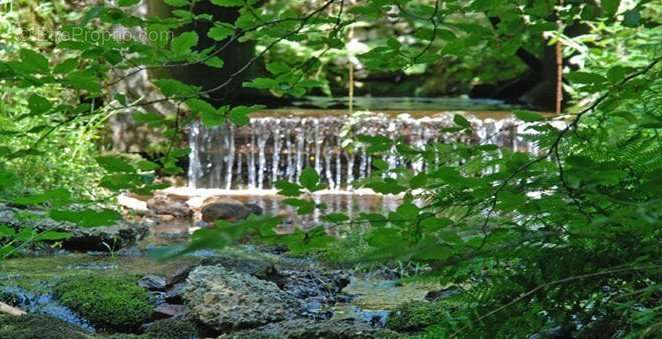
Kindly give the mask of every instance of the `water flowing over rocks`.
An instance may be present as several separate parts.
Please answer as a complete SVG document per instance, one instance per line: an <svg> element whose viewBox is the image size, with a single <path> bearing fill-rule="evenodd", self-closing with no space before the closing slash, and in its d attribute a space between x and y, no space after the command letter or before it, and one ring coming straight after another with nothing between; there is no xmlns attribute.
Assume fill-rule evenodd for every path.
<svg viewBox="0 0 662 339"><path fill-rule="evenodd" d="M506 148L534 153L538 152L536 144L526 139L525 134L532 134L527 125L509 115L499 115L497 111L484 119L478 114L463 114L471 122L473 134L460 136L442 132L443 128L454 126L453 117L461 112L448 112L420 117L403 114L396 116L385 114L360 114L355 116L335 115L296 115L285 111L286 116L258 116L251 118L249 125L243 127L225 126L209 128L194 123L189 134L190 149L189 186L194 188L249 189L272 189L277 180L296 180L304 168L312 167L321 175L321 179L331 190L352 189L352 182L370 176L372 158L360 144L351 152L344 146L345 136L352 135L385 136L394 139L401 136L413 147L422 148L431 143L443 143L456 140L468 143L494 144ZM390 168L405 167L417 173L425 170L426 163L419 161L410 161L400 157L390 156L385 159ZM435 163L443 162L441 154Z"/></svg>
<svg viewBox="0 0 662 339"><path fill-rule="evenodd" d="M67 250L76 251L99 251L118 250L134 244L148 233L148 227L141 223L131 223L123 221L119 221L112 225L104 227L84 228L69 222L61 221L56 221L45 216L42 211L30 210L24 210L10 207L0 204L0 223L14 228L17 230L25 227L29 227L39 232L49 231L68 232L72 235L69 239L62 241L62 247ZM20 218L26 212L38 216L38 218Z"/></svg>
<svg viewBox="0 0 662 339"><path fill-rule="evenodd" d="M201 266L192 271L188 278L188 287L183 297L190 310L190 316L208 328L220 332L255 328L269 323L282 321L295 318L301 311L302 303L290 294L280 290L276 284L256 278L247 274L229 271L220 266Z"/></svg>

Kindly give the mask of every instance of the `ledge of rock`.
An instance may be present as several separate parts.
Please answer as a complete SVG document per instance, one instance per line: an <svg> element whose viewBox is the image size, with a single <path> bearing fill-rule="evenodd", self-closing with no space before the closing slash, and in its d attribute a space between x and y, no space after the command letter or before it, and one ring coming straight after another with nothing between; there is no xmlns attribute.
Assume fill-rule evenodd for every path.
<svg viewBox="0 0 662 339"><path fill-rule="evenodd" d="M110 226L103 227L85 228L69 222L61 221L56 221L44 216L42 211L17 209L4 205L0 205L0 223L14 228L17 230L26 227L30 227L39 232L50 231L68 232L72 234L72 237L62 242L63 248L67 250L76 251L107 251L109 245L114 251L134 244L148 233L148 227L143 224L129 223L124 221L120 221ZM24 220L19 217L21 213L25 213L26 211L43 218Z"/></svg>
<svg viewBox="0 0 662 339"><path fill-rule="evenodd" d="M261 338L286 339L305 339L312 338L335 339L365 339L388 338L400 338L401 336L394 332L387 330L374 328L363 322L349 319L345 320L338 320L318 321L303 319L293 320L270 324L264 326L256 329L233 333L220 336L219 339Z"/></svg>
<svg viewBox="0 0 662 339"><path fill-rule="evenodd" d="M302 303L290 294L279 289L276 284L262 280L247 274L230 271L220 266L201 266L192 271L187 278L188 286L184 294L184 300L190 311L190 316L209 329L221 333L254 328L271 323L292 319L302 312Z"/></svg>

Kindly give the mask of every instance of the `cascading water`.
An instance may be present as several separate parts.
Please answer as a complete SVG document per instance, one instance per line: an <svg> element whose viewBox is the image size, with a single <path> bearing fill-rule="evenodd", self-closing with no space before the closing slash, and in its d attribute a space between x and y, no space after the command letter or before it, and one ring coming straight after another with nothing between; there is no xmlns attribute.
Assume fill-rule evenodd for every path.
<svg viewBox="0 0 662 339"><path fill-rule="evenodd" d="M436 115L417 118L404 114L395 117L371 114L350 118L336 115L320 116L265 116L252 118L249 125L237 128L229 126L206 128L197 123L190 128L190 148L189 187L196 188L244 189L272 189L276 180L297 180L303 169L307 167L315 168L331 191L352 189L352 182L370 175L372 158L361 148L350 151L342 147L342 132L349 127L355 135L383 135L391 138L402 137L410 144L419 148L431 143L451 142L452 134L442 132L443 128L454 126L453 118L456 113L449 112ZM465 114L473 126L473 135L461 137L461 141L469 143L488 143L525 152L537 152L536 144L523 136L526 126L516 119L507 117L498 119L491 118L481 119ZM391 168L406 167L416 172L424 171L426 164L422 161L408 162L395 156L390 156L385 159Z"/></svg>

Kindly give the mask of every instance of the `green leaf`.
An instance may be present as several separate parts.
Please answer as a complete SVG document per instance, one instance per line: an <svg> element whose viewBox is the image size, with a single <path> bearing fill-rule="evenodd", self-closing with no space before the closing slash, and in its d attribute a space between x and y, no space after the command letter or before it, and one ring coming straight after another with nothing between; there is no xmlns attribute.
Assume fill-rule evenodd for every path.
<svg viewBox="0 0 662 339"><path fill-rule="evenodd" d="M224 62L221 58L217 57L212 57L205 61L205 65L215 68L220 69L224 67Z"/></svg>
<svg viewBox="0 0 662 339"><path fill-rule="evenodd" d="M63 240L71 238L74 234L67 232L61 232L49 230L38 234L35 238L35 241L56 241Z"/></svg>
<svg viewBox="0 0 662 339"><path fill-rule="evenodd" d="M407 188L399 184L395 179L387 178L383 180L377 180L371 181L365 186L372 189L376 192L384 194L398 194L407 190Z"/></svg>
<svg viewBox="0 0 662 339"><path fill-rule="evenodd" d="M237 106L233 108L230 112L232 122L239 126L243 126L249 124L250 121L249 116L252 113L256 112L265 108L265 106L261 105L254 105L252 106Z"/></svg>
<svg viewBox="0 0 662 339"><path fill-rule="evenodd" d="M182 7L187 6L190 4L189 0L164 0L165 3L170 6L175 7Z"/></svg>
<svg viewBox="0 0 662 339"><path fill-rule="evenodd" d="M39 115L44 113L48 111L52 108L52 104L45 98L36 94L34 94L29 97L28 102L28 108L30 109L31 113L35 115Z"/></svg>
<svg viewBox="0 0 662 339"><path fill-rule="evenodd" d="M6 225L0 224L0 238L5 237L12 237L16 234L15 229Z"/></svg>
<svg viewBox="0 0 662 339"><path fill-rule="evenodd" d="M278 75L287 73L291 71L291 70L290 66L284 63L280 62L275 62L267 64L266 69L271 73L274 75Z"/></svg>
<svg viewBox="0 0 662 339"><path fill-rule="evenodd" d="M216 41L221 41L226 39L231 36L234 32L234 28L232 26L222 25L217 25L213 27L208 31L208 37Z"/></svg>
<svg viewBox="0 0 662 339"><path fill-rule="evenodd" d="M301 186L297 184L282 180L279 180L275 182L275 187L279 190L277 194L288 196L298 196L302 194L301 190Z"/></svg>
<svg viewBox="0 0 662 339"><path fill-rule="evenodd" d="M379 228L371 231L366 238L366 242L371 246L379 248L399 247L403 242L402 236L398 230L394 228Z"/></svg>
<svg viewBox="0 0 662 339"><path fill-rule="evenodd" d="M637 27L640 25L641 17L639 10L635 8L627 11L624 13L623 26L628 27Z"/></svg>
<svg viewBox="0 0 662 339"><path fill-rule="evenodd" d="M199 88L186 84L174 79L160 79L153 82L160 89L165 96L171 97L188 96L195 95L199 93Z"/></svg>
<svg viewBox="0 0 662 339"><path fill-rule="evenodd" d="M61 74L66 74L71 72L76 69L79 65L79 63L78 59L74 58L70 58L55 66L53 70L54 73Z"/></svg>
<svg viewBox="0 0 662 339"><path fill-rule="evenodd" d="M193 47L197 46L199 39L198 33L192 31L181 34L173 39L171 45L171 51L177 56L183 56L187 55L191 53Z"/></svg>
<svg viewBox="0 0 662 339"><path fill-rule="evenodd" d="M471 123L463 116L458 114L456 114L453 119L454 123L459 126L465 128L469 128L471 127Z"/></svg>
<svg viewBox="0 0 662 339"><path fill-rule="evenodd" d="M95 93L101 91L101 86L98 79L93 75L87 72L81 71L77 71L69 74L65 79L67 83L76 89L85 90Z"/></svg>
<svg viewBox="0 0 662 339"><path fill-rule="evenodd" d="M49 216L53 219L59 221L65 221L74 223L80 226L90 228L94 227L109 226L114 224L121 219L121 215L117 211L106 209L101 210L85 209L80 210L51 210Z"/></svg>
<svg viewBox="0 0 662 339"><path fill-rule="evenodd" d="M217 6L224 7L239 7L244 5L245 4L245 0L211 0L211 3Z"/></svg>
<svg viewBox="0 0 662 339"><path fill-rule="evenodd" d="M618 65L615 66L611 68L610 68L608 72L607 73L607 78L612 84L616 84L623 80L625 77L631 70L630 68Z"/></svg>
<svg viewBox="0 0 662 339"><path fill-rule="evenodd" d="M162 167L158 164L150 161L144 160L140 160L136 165L136 167L142 171L154 171Z"/></svg>
<svg viewBox="0 0 662 339"><path fill-rule="evenodd" d="M126 189L133 189L144 184L141 176L137 174L129 173L120 173L104 176L100 182L100 186L111 190L116 191Z"/></svg>
<svg viewBox="0 0 662 339"><path fill-rule="evenodd" d="M117 4L121 7L128 7L133 6L141 2L141 0L118 0Z"/></svg>
<svg viewBox="0 0 662 339"><path fill-rule="evenodd" d="M417 218L419 213L419 208L411 202L405 202L398 207L392 215L390 219L403 220L413 220Z"/></svg>
<svg viewBox="0 0 662 339"><path fill-rule="evenodd" d="M525 110L514 110L513 113L517 118L525 122L531 122L540 121L544 120L544 116L543 116L539 113L531 111Z"/></svg>
<svg viewBox="0 0 662 339"><path fill-rule="evenodd" d="M324 216L323 219L330 222L335 223L341 223L346 221L350 219L349 218L346 214L340 213L331 213Z"/></svg>
<svg viewBox="0 0 662 339"><path fill-rule="evenodd" d="M122 158L118 156L100 156L95 159L99 165L109 172L114 173L135 173L136 171L134 167Z"/></svg>
<svg viewBox="0 0 662 339"><path fill-rule="evenodd" d="M131 115L132 119L137 123L143 124L148 124L152 126L157 126L162 125L165 121L164 116L160 114L152 112L147 112L143 113L137 112Z"/></svg>
<svg viewBox="0 0 662 339"><path fill-rule="evenodd" d="M15 186L18 182L18 178L15 173L4 169L0 168L0 189L4 189Z"/></svg>
<svg viewBox="0 0 662 339"><path fill-rule="evenodd" d="M48 60L41 54L31 50L27 49L21 49L19 52L21 59L22 63L29 68L36 72L43 73L47 73L49 70L49 64Z"/></svg>
<svg viewBox="0 0 662 339"><path fill-rule="evenodd" d="M601 0L602 8L608 16L613 16L617 12L620 5L620 0Z"/></svg>
<svg viewBox="0 0 662 339"><path fill-rule="evenodd" d="M306 189L311 192L318 190L319 180L320 182L320 177L318 173L313 168L307 167L302 171L299 179L302 185Z"/></svg>
<svg viewBox="0 0 662 339"><path fill-rule="evenodd" d="M283 203L297 208L297 214L302 215L304 215L309 214L313 212L315 208L315 202L313 201L302 199L289 198L283 200Z"/></svg>
<svg viewBox="0 0 662 339"><path fill-rule="evenodd" d="M595 73L576 71L578 72L572 72L568 74L567 78L574 83L581 84L594 84L592 85L602 84L608 80L603 76Z"/></svg>

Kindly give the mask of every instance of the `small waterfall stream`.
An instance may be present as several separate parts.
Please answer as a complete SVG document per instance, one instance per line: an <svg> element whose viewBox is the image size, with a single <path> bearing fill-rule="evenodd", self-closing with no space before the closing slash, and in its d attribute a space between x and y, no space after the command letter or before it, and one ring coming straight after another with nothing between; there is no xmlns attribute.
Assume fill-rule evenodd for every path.
<svg viewBox="0 0 662 339"><path fill-rule="evenodd" d="M189 172L189 187L194 188L244 189L272 189L276 180L297 180L304 167L314 167L331 190L352 190L352 182L370 176L372 157L360 148L351 151L343 147L343 133L350 129L354 135L380 135L392 138L402 137L412 146L421 148L430 143L452 142L453 134L441 132L443 128L454 126L453 118L456 113L449 112L415 118L406 114L395 116L383 114L369 114L352 117L337 115L306 116L277 114L279 115L252 117L249 125L241 127L223 126L215 128L207 128L197 123L191 127L189 144L191 148ZM478 118L474 115L463 114L473 125L473 135L462 135L460 141L471 143L488 143L524 152L537 152L537 147L524 136L526 126L512 117ZM395 156L389 156L385 159L391 168L405 167L417 172L424 171L429 164L420 161L410 162Z"/></svg>

